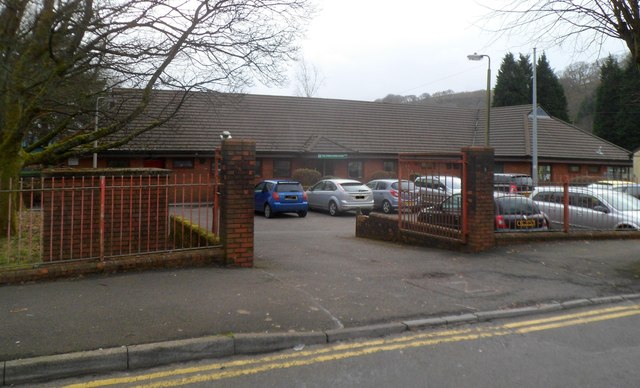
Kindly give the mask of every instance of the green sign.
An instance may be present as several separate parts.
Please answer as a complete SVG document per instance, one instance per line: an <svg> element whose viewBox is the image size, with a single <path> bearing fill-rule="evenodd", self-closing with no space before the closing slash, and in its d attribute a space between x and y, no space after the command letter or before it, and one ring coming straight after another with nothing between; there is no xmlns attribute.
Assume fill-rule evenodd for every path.
<svg viewBox="0 0 640 388"><path fill-rule="evenodd" d="M349 154L318 154L318 159L347 159L348 155Z"/></svg>

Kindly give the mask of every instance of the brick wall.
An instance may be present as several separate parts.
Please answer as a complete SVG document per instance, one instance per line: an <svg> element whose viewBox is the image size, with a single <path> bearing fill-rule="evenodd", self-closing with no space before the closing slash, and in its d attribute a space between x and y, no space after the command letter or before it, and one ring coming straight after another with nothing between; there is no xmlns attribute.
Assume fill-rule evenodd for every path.
<svg viewBox="0 0 640 388"><path fill-rule="evenodd" d="M221 201L223 205L221 209L221 238L225 251L225 264L240 267L252 267L254 256L254 218L253 185L255 170L255 141L235 139L223 140L221 148L222 164Z"/></svg>
<svg viewBox="0 0 640 388"><path fill-rule="evenodd" d="M167 189L158 186L158 182L163 182L170 171L154 169L123 169L115 171L110 169L75 169L73 170L51 170L44 173L44 189L42 202L44 219L43 226L43 261L46 262L149 252L167 249L168 223ZM104 201L104 213L101 219L101 201ZM106 176L102 186L100 176Z"/></svg>
<svg viewBox="0 0 640 388"><path fill-rule="evenodd" d="M486 250L495 247L495 233L494 229L495 217L493 190L493 174L494 152L493 148L477 147L466 147L461 150L465 157L467 164L467 179L464 188L467 192L468 210L468 233L467 246L469 251L477 252Z"/></svg>

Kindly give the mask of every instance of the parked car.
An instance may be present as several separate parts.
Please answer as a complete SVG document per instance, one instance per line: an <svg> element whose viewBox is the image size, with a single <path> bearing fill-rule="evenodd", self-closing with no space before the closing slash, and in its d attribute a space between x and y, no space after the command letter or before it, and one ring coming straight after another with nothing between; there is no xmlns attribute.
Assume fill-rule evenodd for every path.
<svg viewBox="0 0 640 388"><path fill-rule="evenodd" d="M495 213L494 226L496 232L503 232L544 231L548 230L548 220L546 216L534 202L529 197L513 194L494 192ZM462 199L462 194L458 193L451 196L438 205L423 209L418 216L418 221L456 229L461 229Z"/></svg>
<svg viewBox="0 0 640 388"><path fill-rule="evenodd" d="M569 227L579 229L618 230L640 229L640 200L628 194L612 189L603 189L584 187L568 187ZM538 187L533 192L531 197L548 216L552 227L557 228L562 228L564 223L564 192L563 187Z"/></svg>
<svg viewBox="0 0 640 388"><path fill-rule="evenodd" d="M529 196L533 189L533 181L531 176L525 174L509 173L494 173L494 190L498 192L524 195Z"/></svg>
<svg viewBox="0 0 640 388"><path fill-rule="evenodd" d="M631 183L629 184L622 185L616 186L615 185L614 190L622 192L631 195L636 198L640 198L640 184L638 183Z"/></svg>
<svg viewBox="0 0 640 388"><path fill-rule="evenodd" d="M307 196L300 182L284 180L266 180L258 183L254 189L254 210L258 212L262 212L266 218L271 218L278 213L296 213L301 217L307 216L308 207Z"/></svg>
<svg viewBox="0 0 640 388"><path fill-rule="evenodd" d="M318 182L309 189L307 193L309 208L315 210L328 210L330 215L335 216L343 212L360 209L363 214L367 214L372 210L374 205L373 194L370 188L357 180L347 179L326 179Z"/></svg>
<svg viewBox="0 0 640 388"><path fill-rule="evenodd" d="M446 198L454 194L462 192L462 182L459 177L451 176L420 176L414 179L414 184L421 189L422 201L426 204L437 204L441 202Z"/></svg>
<svg viewBox="0 0 640 388"><path fill-rule="evenodd" d="M367 186L373 191L374 205L374 209L380 209L383 213L388 214L394 211L398 211L399 205L399 198L402 198L402 207L406 209L413 209L419 204L420 192L412 181L403 180L400 186L398 179L378 179L367 182Z"/></svg>

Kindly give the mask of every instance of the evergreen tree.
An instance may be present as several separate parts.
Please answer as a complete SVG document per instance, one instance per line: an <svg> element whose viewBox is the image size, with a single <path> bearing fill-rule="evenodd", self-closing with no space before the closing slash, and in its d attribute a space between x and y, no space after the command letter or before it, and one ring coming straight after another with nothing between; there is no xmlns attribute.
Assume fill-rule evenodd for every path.
<svg viewBox="0 0 640 388"><path fill-rule="evenodd" d="M640 146L640 132L639 128L640 118L640 69L633 63L629 61L626 66L623 72L623 82L620 88L619 110L615 118L617 139L616 144L630 150L634 150Z"/></svg>
<svg viewBox="0 0 640 388"><path fill-rule="evenodd" d="M600 76L600 85L596 92L593 133L598 136L615 144L620 144L621 139L617 131L616 119L620 110L620 91L623 81L623 72L618 62L613 56L609 56L605 61L601 67Z"/></svg>
<svg viewBox="0 0 640 388"><path fill-rule="evenodd" d="M529 94L529 83L526 77L525 68L522 62L522 54L520 57L520 61L516 62L513 53L507 53L503 59L500 69L499 68L493 99L493 107L527 104L530 100L527 96Z"/></svg>
<svg viewBox="0 0 640 388"><path fill-rule="evenodd" d="M568 122L569 120L567 109L567 100L562 86L558 78L551 68L544 52L538 60L536 68L537 76L537 99L539 104L552 116Z"/></svg>

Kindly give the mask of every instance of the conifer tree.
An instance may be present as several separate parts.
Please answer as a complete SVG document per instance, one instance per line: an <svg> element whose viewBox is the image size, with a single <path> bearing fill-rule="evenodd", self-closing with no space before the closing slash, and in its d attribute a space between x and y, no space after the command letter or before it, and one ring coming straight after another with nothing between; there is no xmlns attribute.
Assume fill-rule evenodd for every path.
<svg viewBox="0 0 640 388"><path fill-rule="evenodd" d="M619 144L621 140L619 134L616 133L616 119L620 110L620 90L623 80L623 72L618 62L613 56L609 56L604 62L601 68L600 75L601 83L597 90L596 95L593 133L598 136L615 144Z"/></svg>
<svg viewBox="0 0 640 388"><path fill-rule="evenodd" d="M518 63L512 53L507 53L503 59L500 69L499 68L495 89L494 87L493 106L495 107L517 105L525 104L530 101L527 96L529 94L528 89L529 84L526 79L525 68L522 62L522 54Z"/></svg>
<svg viewBox="0 0 640 388"><path fill-rule="evenodd" d="M567 109L567 100L562 86L557 76L552 70L544 52L538 60L536 68L537 74L537 99L540 105L552 116L568 122L569 120Z"/></svg>

